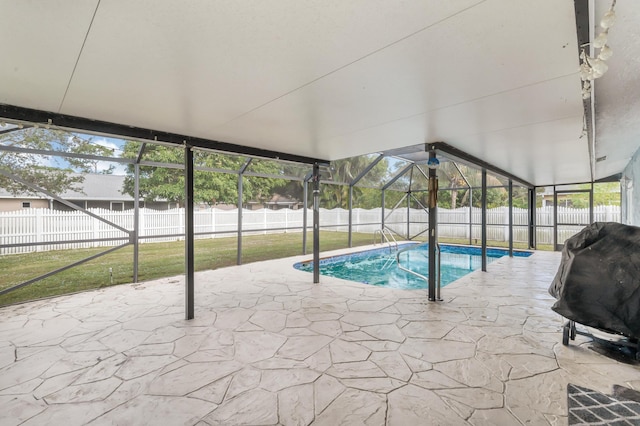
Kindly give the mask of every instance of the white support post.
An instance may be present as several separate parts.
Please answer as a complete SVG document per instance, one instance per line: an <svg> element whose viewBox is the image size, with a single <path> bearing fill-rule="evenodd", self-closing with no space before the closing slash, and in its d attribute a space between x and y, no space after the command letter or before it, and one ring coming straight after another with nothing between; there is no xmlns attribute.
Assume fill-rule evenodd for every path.
<svg viewBox="0 0 640 426"><path fill-rule="evenodd" d="M503 221L502 223L506 225L504 226L503 227L503 241L508 242L509 240L509 226L508 228L509 220L509 208L504 206L502 206L503 212Z"/></svg>

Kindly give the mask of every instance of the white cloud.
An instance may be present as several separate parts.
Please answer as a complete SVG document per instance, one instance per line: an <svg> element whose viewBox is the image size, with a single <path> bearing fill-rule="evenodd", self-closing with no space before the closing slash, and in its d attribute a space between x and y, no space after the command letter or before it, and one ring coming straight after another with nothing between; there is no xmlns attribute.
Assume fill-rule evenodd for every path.
<svg viewBox="0 0 640 426"><path fill-rule="evenodd" d="M106 148L111 149L113 152L112 156L118 157L121 155L122 151L122 146L115 143L114 144L114 139L111 139L101 138L99 139L94 139L92 142L93 144L105 147Z"/></svg>
<svg viewBox="0 0 640 426"><path fill-rule="evenodd" d="M111 156L116 157L120 157L122 153L122 146L125 142L118 139L106 138L93 139L92 142L93 144L101 146L108 148L112 150ZM112 166L114 166L113 174L120 175L126 174L126 165L118 163L105 161L100 161L96 163L95 169L96 173L100 173L107 170ZM115 142L121 142L119 144Z"/></svg>

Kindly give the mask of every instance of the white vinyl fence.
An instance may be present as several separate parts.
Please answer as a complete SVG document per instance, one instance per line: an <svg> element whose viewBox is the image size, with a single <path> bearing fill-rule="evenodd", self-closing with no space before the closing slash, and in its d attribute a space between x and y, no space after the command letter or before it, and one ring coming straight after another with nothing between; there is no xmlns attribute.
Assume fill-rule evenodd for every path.
<svg viewBox="0 0 640 426"><path fill-rule="evenodd" d="M15 245L0 248L0 255L53 250L113 246L127 242L129 235L81 212L58 211L45 209L26 209L12 212L0 212L0 246ZM303 210L276 210L262 209L258 210L242 210L243 235L271 234L289 232L301 232L303 224ZM180 240L184 231L184 208L161 211L140 208L139 233L141 237L159 237L141 239L141 243ZM464 207L453 210L438 209L438 231L441 238L480 239L481 209ZM238 210L213 209L195 211L195 228L196 238L213 238L237 236ZM409 230L411 237L427 229L428 221L427 213L420 209L398 209L392 212L388 208L385 212L385 224L401 235L407 235L407 214L410 219ZM508 207L487 210L488 241L508 241ZM352 209L353 232L371 233L380 228L382 216L381 208L373 209ZM348 232L348 209L320 209L320 225L325 231ZM553 240L553 207L537 208L537 241L541 244L551 244ZM114 211L91 208L93 214L133 231L134 210ZM514 242L528 242L527 210L513 208ZM589 223L588 209L571 209L558 207L559 223ZM616 206L599 206L594 211L594 221L620 221L620 208ZM559 227L560 231L569 234L579 231L583 226L571 227ZM64 244L20 245L61 241L70 241ZM308 210L308 231L311 229L313 210ZM123 238L118 241L86 241L106 238ZM474 224L469 226L470 215Z"/></svg>

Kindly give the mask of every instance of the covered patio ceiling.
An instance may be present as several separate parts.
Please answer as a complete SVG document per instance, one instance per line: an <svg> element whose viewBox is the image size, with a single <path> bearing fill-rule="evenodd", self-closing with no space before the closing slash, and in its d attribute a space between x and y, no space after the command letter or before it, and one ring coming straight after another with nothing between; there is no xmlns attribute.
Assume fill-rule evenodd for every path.
<svg viewBox="0 0 640 426"><path fill-rule="evenodd" d="M635 118L640 107L640 86L637 82L640 53L640 13L632 0L617 0L618 21L610 33L610 44L615 53L608 73L595 84L593 121L589 116L593 101L583 102L580 85L576 15L573 0L460 0L456 1L414 0L400 3L378 0L322 1L318 0L240 1L136 1L100 0L31 2L15 0L3 3L3 23L0 35L5 42L0 63L0 104L179 134L310 158L332 160L434 142L444 142L537 186L598 180L621 172L640 144L640 122ZM597 21L611 3L599 0L588 12ZM579 11L586 12L589 1L576 0Z"/></svg>

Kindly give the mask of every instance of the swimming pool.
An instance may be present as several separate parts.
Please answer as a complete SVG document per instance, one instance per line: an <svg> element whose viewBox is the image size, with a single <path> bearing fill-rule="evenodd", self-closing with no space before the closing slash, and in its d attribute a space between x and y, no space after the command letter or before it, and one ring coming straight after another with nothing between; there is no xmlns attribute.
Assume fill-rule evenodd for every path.
<svg viewBox="0 0 640 426"><path fill-rule="evenodd" d="M423 289L428 287L427 283L423 280L398 268L396 262L396 251L386 247L349 254L325 258L320 260L320 274L377 286L404 289ZM441 257L441 286L444 286L481 267L481 249L477 247L446 245L440 245ZM416 249L406 251L400 254L401 264L406 268L428 277L428 246L408 243L399 245L400 250L411 245L416 245ZM487 248L487 264L499 258L508 255L508 250ZM299 262L293 266L297 269L309 272L313 272L313 261ZM521 257L529 257L533 252L521 251L514 251L514 256Z"/></svg>

